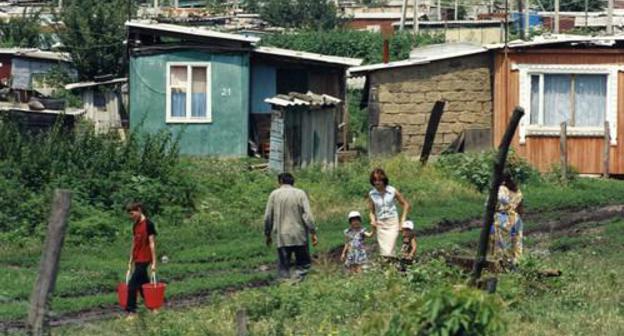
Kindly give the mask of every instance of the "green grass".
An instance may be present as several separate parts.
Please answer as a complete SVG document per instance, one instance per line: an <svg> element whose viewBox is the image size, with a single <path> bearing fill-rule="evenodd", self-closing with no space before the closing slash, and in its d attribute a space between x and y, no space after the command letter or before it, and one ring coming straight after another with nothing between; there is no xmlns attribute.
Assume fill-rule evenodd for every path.
<svg viewBox="0 0 624 336"><path fill-rule="evenodd" d="M621 259L621 247L624 240L624 221L617 221L588 225L577 231L536 236L527 247L525 259L518 272L499 275L498 294L489 296L468 290L463 285L467 277L437 259L429 259L412 267L404 277L390 269L375 267L365 274L348 276L332 263L320 263L309 279L299 285L284 284L266 288L245 290L233 295L217 297L207 306L189 309L164 311L158 315L143 314L140 321L132 322L114 320L54 330L60 335L124 334L141 329L148 335L235 335L235 315L238 310L245 309L250 319L249 328L253 335L317 335L362 335L371 334L402 335L410 328L423 326L414 322L432 297L451 295L458 300L467 296L481 300L480 309L496 307L494 323L504 324L506 331L496 332L512 335L621 335L624 331L624 297L622 293L624 265ZM592 243L575 247L573 251L560 251L561 244L570 242L571 237ZM536 272L546 268L562 269L562 277L540 278ZM471 238L469 233L462 239L456 234L440 235L465 244ZM399 329L393 329L393 320L398 321Z"/></svg>
<svg viewBox="0 0 624 336"><path fill-rule="evenodd" d="M159 256L168 255L169 263L159 265L159 277L170 284L169 297L184 296L243 283L253 279L250 272L263 265L273 265L275 258L274 248L265 248L262 235L262 217L267 196L276 185L275 176L266 172L248 171L248 160L183 159L183 169L186 175L200 190L196 208L191 212L178 209L167 209L154 217L159 233L157 240ZM434 166L421 168L418 162L399 157L385 161L360 161L328 171L315 167L295 172L296 185L308 191L319 228L320 244L313 252L324 253L342 244L342 231L346 226L345 216L349 210L359 210L366 213L365 195L369 189L368 174L372 167L381 166L388 172L392 184L399 188L414 206L409 217L415 221L418 229L431 228L441 221L480 218L486 197L466 182L448 177ZM114 291L118 282L123 280L130 244L130 222L120 220L115 224L119 229L119 235L110 240L81 241L70 235L62 254L56 291L52 301L52 307L56 313L74 312L83 309L115 305ZM23 239L15 241L3 241L0 245L0 284L0 320L20 319L25 316L25 303L28 299L35 277L41 251L41 241ZM534 182L522 188L526 201L526 211L536 213L549 210L624 203L624 182L593 179L578 179L565 186L543 182ZM453 248L476 238L479 232L469 231L419 239L419 250L424 251Z"/></svg>

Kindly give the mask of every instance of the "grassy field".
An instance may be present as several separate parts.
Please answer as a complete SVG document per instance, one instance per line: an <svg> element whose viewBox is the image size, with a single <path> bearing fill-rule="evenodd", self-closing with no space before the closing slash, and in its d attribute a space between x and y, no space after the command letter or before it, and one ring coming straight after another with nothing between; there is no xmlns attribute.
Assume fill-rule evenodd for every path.
<svg viewBox="0 0 624 336"><path fill-rule="evenodd" d="M482 329L483 334L534 335L622 335L624 331L623 281L624 263L620 256L624 233L624 221L618 220L604 223L590 223L567 231L529 236L524 260L519 271L500 275L497 293L492 295L465 287L466 276L435 257L424 257L405 274L400 274L392 269L375 266L366 273L355 276L346 275L334 263L321 261L311 276L299 285L283 284L271 287L245 290L234 294L215 297L212 303L203 307L177 311L164 311L157 315L146 313L138 320L130 322L122 319L55 330L57 335L117 335L141 331L148 335L235 335L235 312L245 308L250 320L249 329L252 335L425 335L445 329L452 330L452 321L470 321L471 328L483 326L477 321L487 321L490 329ZM554 268L563 272L561 277L540 277L539 270ZM471 237L465 236L464 243Z"/></svg>
<svg viewBox="0 0 624 336"><path fill-rule="evenodd" d="M200 189L195 209L166 208L153 218L158 228L158 256L168 256L169 263L159 265L159 278L169 283L168 298L192 297L197 294L237 286L246 283L271 279L273 275L274 249L263 246L262 217L267 196L276 185L275 176L269 173L249 170L249 162L245 160L228 161L184 159L178 169ZM296 185L308 191L319 228L320 244L313 252L322 253L341 245L342 231L346 226L344 217L349 210L366 211L365 196L369 188L368 173L372 167L381 166L388 172L392 184L399 188L413 204L413 210L409 217L414 220L418 229L430 228L445 220L473 219L480 216L485 199L471 184L447 176L444 171L434 167L421 168L418 163L404 158L397 158L382 162L358 161L331 171L313 168L296 172ZM115 236L86 241L70 236L63 252L57 286L52 302L52 310L58 314L114 306L116 299L114 292L117 283L123 279L129 249L131 224L124 220L121 210L112 223L119 229ZM0 320L15 320L24 318L40 255L41 240L36 239L19 239L14 241L4 240L0 246L0 305ZM624 182L593 179L578 179L564 185L540 180L523 185L527 212L536 213L549 210L624 203ZM469 231L421 239L420 246L423 251L459 245L477 236L475 232Z"/></svg>

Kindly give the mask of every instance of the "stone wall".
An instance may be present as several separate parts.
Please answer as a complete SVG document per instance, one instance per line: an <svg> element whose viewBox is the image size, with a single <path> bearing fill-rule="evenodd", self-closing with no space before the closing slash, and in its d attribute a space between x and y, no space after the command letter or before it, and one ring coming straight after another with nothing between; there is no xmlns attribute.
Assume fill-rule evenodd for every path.
<svg viewBox="0 0 624 336"><path fill-rule="evenodd" d="M428 64L382 70L371 73L369 78L371 82L369 117L372 126L402 126L402 151L410 155L420 155L430 114L436 100L445 100L446 104L434 143L432 154L438 154L452 143L464 129L475 128L492 128L492 97L491 72L491 55L484 53L476 55L435 62Z"/></svg>

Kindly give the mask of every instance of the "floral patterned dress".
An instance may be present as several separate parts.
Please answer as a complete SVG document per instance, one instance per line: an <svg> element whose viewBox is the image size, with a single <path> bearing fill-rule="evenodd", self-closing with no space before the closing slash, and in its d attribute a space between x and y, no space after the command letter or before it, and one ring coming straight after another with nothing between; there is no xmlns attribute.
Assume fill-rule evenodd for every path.
<svg viewBox="0 0 624 336"><path fill-rule="evenodd" d="M499 187L497 211L494 217L494 223L490 232L490 236L489 253L491 257L515 264L521 256L523 251L522 238L523 240L523 223L517 211L518 206L522 203L522 194L519 189L516 193L504 186Z"/></svg>
<svg viewBox="0 0 624 336"><path fill-rule="evenodd" d="M346 240L346 244L348 244L348 250L347 255L345 261L345 266L359 265L366 264L368 261L367 253L366 252L364 243L365 235L365 228L353 229L349 228L344 231L345 236Z"/></svg>

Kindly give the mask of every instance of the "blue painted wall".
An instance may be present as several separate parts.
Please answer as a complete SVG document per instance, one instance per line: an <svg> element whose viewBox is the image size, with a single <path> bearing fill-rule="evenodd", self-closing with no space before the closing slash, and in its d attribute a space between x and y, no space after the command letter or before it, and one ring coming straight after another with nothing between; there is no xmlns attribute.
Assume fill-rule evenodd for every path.
<svg viewBox="0 0 624 336"><path fill-rule="evenodd" d="M276 96L276 70L274 66L262 64L252 64L251 80L252 84L251 87L251 113L258 114L267 114L271 113L271 106L263 101L267 98L270 98Z"/></svg>
<svg viewBox="0 0 624 336"><path fill-rule="evenodd" d="M180 146L181 153L191 155L231 157L242 157L247 155L249 100L249 55L245 53L219 54L197 51L173 51L161 54L131 57L129 78L130 92L130 127L132 131L156 132L163 129L170 129L175 135L182 134ZM166 71L168 62L211 62L212 123L196 124L166 124Z"/></svg>

